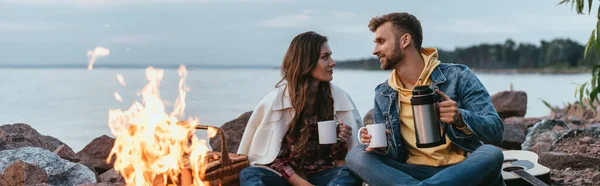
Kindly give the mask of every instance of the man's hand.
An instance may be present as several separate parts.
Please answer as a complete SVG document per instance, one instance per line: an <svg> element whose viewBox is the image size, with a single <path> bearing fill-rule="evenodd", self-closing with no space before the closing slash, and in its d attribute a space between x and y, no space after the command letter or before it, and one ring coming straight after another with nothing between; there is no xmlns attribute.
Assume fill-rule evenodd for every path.
<svg viewBox="0 0 600 186"><path fill-rule="evenodd" d="M365 129L364 128L361 132L361 143L366 144L370 143L371 135L369 135L367 130ZM381 152L387 150L387 146L385 147L375 148L371 148L367 147L365 150L368 152L370 152L376 150ZM386 141L389 137L390 131L386 129Z"/></svg>
<svg viewBox="0 0 600 186"><path fill-rule="evenodd" d="M440 121L447 124L453 125L456 127L464 127L465 125L464 123L456 102L439 90L435 89L436 93L442 97L444 101L443 101L438 104L440 115Z"/></svg>

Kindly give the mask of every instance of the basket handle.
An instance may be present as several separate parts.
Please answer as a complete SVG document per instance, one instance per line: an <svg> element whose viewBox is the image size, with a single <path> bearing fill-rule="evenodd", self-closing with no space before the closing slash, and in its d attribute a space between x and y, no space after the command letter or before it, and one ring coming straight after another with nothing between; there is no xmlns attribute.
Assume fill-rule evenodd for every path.
<svg viewBox="0 0 600 186"><path fill-rule="evenodd" d="M216 129L220 135L221 137L221 152L222 156L220 160L221 162L221 167L223 167L223 168L228 166L231 164L231 160L228 153L227 148L225 136L224 131L219 127L210 126L202 125L196 125L195 129L207 130L210 128Z"/></svg>

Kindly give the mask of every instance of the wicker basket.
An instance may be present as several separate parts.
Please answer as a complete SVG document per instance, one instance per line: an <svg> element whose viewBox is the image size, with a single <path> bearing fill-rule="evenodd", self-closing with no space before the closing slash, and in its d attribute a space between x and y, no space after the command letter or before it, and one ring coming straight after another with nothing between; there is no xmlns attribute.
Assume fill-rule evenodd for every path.
<svg viewBox="0 0 600 186"><path fill-rule="evenodd" d="M247 155L231 153L227 152L226 142L224 133L222 129L217 127L207 126L201 125L197 125L195 129L207 130L208 128L212 128L217 129L221 137L221 148L222 152L216 152L212 151L207 153L206 160L206 169L204 177L201 180L209 182L211 186L220 186L218 185L228 186L230 185L235 186L240 185L239 181L239 177L241 170L249 166L249 163ZM189 168L190 166L189 162L184 162L184 167ZM227 156L223 156L223 154L227 154ZM188 160L188 157L183 159Z"/></svg>

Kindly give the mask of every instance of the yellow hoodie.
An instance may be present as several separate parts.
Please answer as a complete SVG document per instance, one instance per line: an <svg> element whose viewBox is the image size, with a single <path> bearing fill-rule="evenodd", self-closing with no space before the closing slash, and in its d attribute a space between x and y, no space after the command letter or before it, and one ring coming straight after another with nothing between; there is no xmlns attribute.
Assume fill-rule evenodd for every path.
<svg viewBox="0 0 600 186"><path fill-rule="evenodd" d="M412 89L405 89L395 69L393 71L387 83L394 89L399 92L398 96L399 104L399 111L401 122L401 134L405 142L406 147L410 153L407 163L410 164L432 166L444 166L459 163L465 159L464 151L451 143L450 139L446 135L446 143L437 147L425 148L416 148L416 139L414 127L414 123L411 104L410 100L412 96ZM414 86L427 85L431 85L432 81L430 77L432 72L441 63L438 59L438 54L436 48L423 48L421 52L422 57L425 63L423 70L420 75L418 80ZM460 129L467 133L471 133L465 129Z"/></svg>

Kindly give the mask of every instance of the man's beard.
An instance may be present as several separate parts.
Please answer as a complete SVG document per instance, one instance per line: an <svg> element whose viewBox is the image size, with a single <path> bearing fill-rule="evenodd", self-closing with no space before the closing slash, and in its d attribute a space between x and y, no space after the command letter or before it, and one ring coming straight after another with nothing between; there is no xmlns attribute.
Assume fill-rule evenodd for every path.
<svg viewBox="0 0 600 186"><path fill-rule="evenodd" d="M403 59L404 55L402 50L400 50L400 48L399 44L398 44L395 49L395 50L392 55L388 56L385 56L386 62L382 67L383 70L390 70L392 69Z"/></svg>

